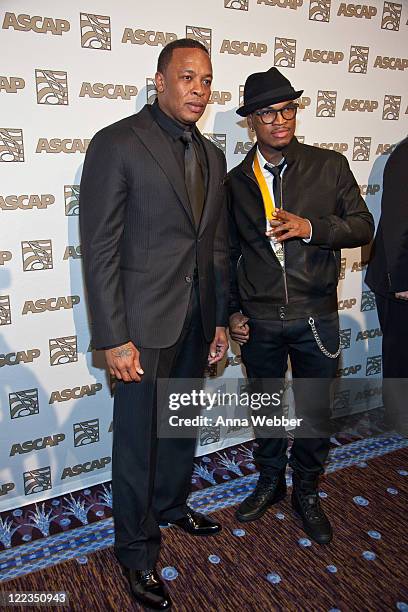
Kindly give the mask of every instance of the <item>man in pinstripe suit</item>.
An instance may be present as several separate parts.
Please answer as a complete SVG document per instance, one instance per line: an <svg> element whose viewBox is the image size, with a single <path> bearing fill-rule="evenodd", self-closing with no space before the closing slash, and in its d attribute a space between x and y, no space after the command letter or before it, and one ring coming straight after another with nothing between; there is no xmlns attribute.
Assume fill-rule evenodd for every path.
<svg viewBox="0 0 408 612"><path fill-rule="evenodd" d="M157 102L152 106L147 105L138 113L103 129L94 136L87 151L81 183L80 210L81 243L92 328L93 348L104 349L109 370L118 380L114 400L112 476L115 531L115 552L128 577L133 595L140 604L163 610L171 606L170 598L155 570L160 544L160 523L168 522L193 535L211 535L220 531L220 525L186 506L195 447L194 439L166 439L157 437L156 382L157 378L201 378L207 363L215 363L223 357L228 347L226 336L228 275L227 230L223 181L226 167L223 153L200 134L195 125L205 110L211 91L212 69L207 49L195 40L180 39L166 46L160 54L156 76Z"/></svg>

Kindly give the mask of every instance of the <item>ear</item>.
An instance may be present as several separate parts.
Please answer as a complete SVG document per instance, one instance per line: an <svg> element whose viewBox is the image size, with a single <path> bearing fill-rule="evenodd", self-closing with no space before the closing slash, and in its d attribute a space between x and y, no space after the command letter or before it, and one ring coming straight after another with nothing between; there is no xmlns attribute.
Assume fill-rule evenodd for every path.
<svg viewBox="0 0 408 612"><path fill-rule="evenodd" d="M254 131L252 116L253 115L248 115L247 118L247 122L249 127L251 131Z"/></svg>
<svg viewBox="0 0 408 612"><path fill-rule="evenodd" d="M155 83L157 91L157 92L161 93L164 91L165 87L165 81L163 73L159 72L156 72L155 77Z"/></svg>

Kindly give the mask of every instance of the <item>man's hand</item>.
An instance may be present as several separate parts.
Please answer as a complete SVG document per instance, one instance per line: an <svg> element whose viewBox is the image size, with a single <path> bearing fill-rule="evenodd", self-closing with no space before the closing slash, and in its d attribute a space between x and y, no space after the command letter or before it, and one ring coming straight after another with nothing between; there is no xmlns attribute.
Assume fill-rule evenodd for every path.
<svg viewBox="0 0 408 612"><path fill-rule="evenodd" d="M211 343L209 351L208 360L209 365L219 362L225 355L228 348L228 341L224 327L216 327L215 335L213 340Z"/></svg>
<svg viewBox="0 0 408 612"><path fill-rule="evenodd" d="M249 337L249 327L247 323L249 319L246 316L239 312L237 312L230 316L229 323L229 329L231 338L240 345L244 344L248 341Z"/></svg>
<svg viewBox="0 0 408 612"><path fill-rule="evenodd" d="M401 291L403 292L399 292L395 293L395 296L397 299L408 300L408 291Z"/></svg>
<svg viewBox="0 0 408 612"><path fill-rule="evenodd" d="M105 355L110 374L115 376L118 379L127 382L133 381L137 382L141 382L141 377L144 373L139 361L140 353L132 342L127 342L126 344L110 349L105 350Z"/></svg>
<svg viewBox="0 0 408 612"><path fill-rule="evenodd" d="M277 242L282 242L290 238L296 238L309 239L311 234L311 229L310 222L306 219L280 209L275 209L273 216L270 220L271 229L266 231L267 238L273 238Z"/></svg>

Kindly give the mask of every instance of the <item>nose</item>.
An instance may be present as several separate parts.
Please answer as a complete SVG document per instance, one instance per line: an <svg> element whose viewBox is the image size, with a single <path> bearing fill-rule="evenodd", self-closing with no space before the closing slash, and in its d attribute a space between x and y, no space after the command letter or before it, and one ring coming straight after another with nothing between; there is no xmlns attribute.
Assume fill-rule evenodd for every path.
<svg viewBox="0 0 408 612"><path fill-rule="evenodd" d="M199 79L194 79L192 82L192 93L197 96L202 97L205 93L202 81Z"/></svg>
<svg viewBox="0 0 408 612"><path fill-rule="evenodd" d="M286 120L282 115L281 111L277 111L277 114L275 119L274 124L282 124L286 123Z"/></svg>

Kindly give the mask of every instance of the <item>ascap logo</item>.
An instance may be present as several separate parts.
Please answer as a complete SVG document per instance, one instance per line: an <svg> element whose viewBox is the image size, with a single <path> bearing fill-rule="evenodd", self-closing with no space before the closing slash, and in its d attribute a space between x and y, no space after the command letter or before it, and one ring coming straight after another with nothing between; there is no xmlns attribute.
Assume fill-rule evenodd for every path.
<svg viewBox="0 0 408 612"><path fill-rule="evenodd" d="M22 363L32 363L35 359L39 357L41 353L40 349L32 349L30 350L25 350L14 352L0 354L0 367L9 366L19 365Z"/></svg>
<svg viewBox="0 0 408 612"><path fill-rule="evenodd" d="M339 300L338 305L338 309L341 310L350 309L354 307L357 302L356 298L348 298L350 299Z"/></svg>
<svg viewBox="0 0 408 612"><path fill-rule="evenodd" d="M113 99L115 100L119 98L125 100L129 100L137 95L138 91L137 87L134 85L110 84L83 82L80 89L79 97L102 98Z"/></svg>
<svg viewBox="0 0 408 612"><path fill-rule="evenodd" d="M169 43L177 39L177 35L174 33L170 33L166 32L149 30L147 31L140 29L125 28L123 34L121 42L141 45L146 44L150 46L156 46L160 45L163 47Z"/></svg>
<svg viewBox="0 0 408 612"><path fill-rule="evenodd" d="M344 53L340 51L323 50L315 49L306 49L303 59L303 61L309 61L315 63L328 63L337 64L344 60Z"/></svg>
<svg viewBox="0 0 408 612"><path fill-rule="evenodd" d="M309 20L312 20L322 22L329 22L330 18L331 0L310 0L309 11Z"/></svg>
<svg viewBox="0 0 408 612"><path fill-rule="evenodd" d="M361 272L367 267L368 263L368 261L357 261L352 264L351 272Z"/></svg>
<svg viewBox="0 0 408 612"><path fill-rule="evenodd" d="M353 365L338 369L336 373L336 377L346 377L358 374L358 372L362 369L362 365L360 364L356 364L354 365Z"/></svg>
<svg viewBox="0 0 408 612"><path fill-rule="evenodd" d="M77 464L71 467L65 467L62 472L61 479L62 480L68 477L72 477L77 476L84 473L88 473L100 469L104 469L111 461L111 457L102 457L104 458L96 459L81 464Z"/></svg>
<svg viewBox="0 0 408 612"><path fill-rule="evenodd" d="M26 300L22 310L22 315L25 315L29 313L42 313L48 311L50 312L63 309L73 309L80 301L80 297L76 295L72 295L65 297L66 296L44 299L37 299L36 301Z"/></svg>
<svg viewBox="0 0 408 612"><path fill-rule="evenodd" d="M0 296L0 326L6 325L10 325L12 323L11 318L11 312L10 299L8 295L3 295L5 296Z"/></svg>
<svg viewBox="0 0 408 612"><path fill-rule="evenodd" d="M339 276L339 280L343 280L345 279L346 269L346 265L347 261L346 258L341 258L340 263Z"/></svg>
<svg viewBox="0 0 408 612"><path fill-rule="evenodd" d="M226 154L226 134L210 133L204 133L203 136L210 140L213 144L219 148Z"/></svg>
<svg viewBox="0 0 408 612"><path fill-rule="evenodd" d="M231 41L225 38L221 44L220 53L225 53L237 55L239 54L247 56L253 55L259 57L267 52L267 45L264 43L259 43L235 40Z"/></svg>
<svg viewBox="0 0 408 612"><path fill-rule="evenodd" d="M352 160L355 161L369 161L370 156L371 142L371 137L355 137L354 142Z"/></svg>
<svg viewBox="0 0 408 612"><path fill-rule="evenodd" d="M220 433L221 426L219 425L217 426L213 426L201 427L199 433L199 446L206 446L220 441L221 438Z"/></svg>
<svg viewBox="0 0 408 612"><path fill-rule="evenodd" d="M95 443L99 441L99 419L95 419L86 421L82 422L73 424L74 438L74 446L77 447Z"/></svg>
<svg viewBox="0 0 408 612"><path fill-rule="evenodd" d="M45 467L27 471L23 473L25 495L35 494L52 488L51 471L50 465Z"/></svg>
<svg viewBox="0 0 408 612"><path fill-rule="evenodd" d="M64 185L65 216L79 216L79 193L80 185Z"/></svg>
<svg viewBox="0 0 408 612"><path fill-rule="evenodd" d="M384 100L382 119L385 120L397 120L399 119L401 103L401 96L393 95L385 95Z"/></svg>
<svg viewBox="0 0 408 612"><path fill-rule="evenodd" d="M157 91L155 83L155 80L152 78L146 78L146 100L147 104L153 104L155 101L157 97Z"/></svg>
<svg viewBox="0 0 408 612"><path fill-rule="evenodd" d="M111 29L110 18L111 17L85 13L80 12L81 43L82 48L88 48L102 50L111 50Z"/></svg>
<svg viewBox="0 0 408 612"><path fill-rule="evenodd" d="M39 209L45 209L56 201L53 194L43 194L39 195L35 194L29 195L23 194L25 195L16 195L0 196L0 210L15 210L19 209L24 210L36 208Z"/></svg>
<svg viewBox="0 0 408 612"><path fill-rule="evenodd" d="M35 78L38 104L61 105L68 105L68 92L67 73L63 71L42 70L36 69L35 72Z"/></svg>
<svg viewBox="0 0 408 612"><path fill-rule="evenodd" d="M65 139L53 138L49 140L45 138L39 138L35 153L71 153L80 153L85 154L90 141L90 139L81 139L77 138L71 139L67 138Z"/></svg>
<svg viewBox="0 0 408 612"><path fill-rule="evenodd" d="M381 354L376 356L369 357L367 358L366 367L366 376L370 376L374 375L379 374L381 373L382 365L382 358Z"/></svg>
<svg viewBox="0 0 408 612"><path fill-rule="evenodd" d="M340 345L341 349L347 349L350 347L351 341L351 328L346 328L348 329L342 329L339 331L340 341Z"/></svg>
<svg viewBox="0 0 408 612"><path fill-rule="evenodd" d="M23 133L21 129L7 128L0 128L0 162L24 162L24 156Z"/></svg>
<svg viewBox="0 0 408 612"><path fill-rule="evenodd" d="M224 105L232 100L232 93L227 91L222 91L212 90L212 91L208 104L215 104Z"/></svg>
<svg viewBox="0 0 408 612"><path fill-rule="evenodd" d="M297 102L299 107L299 110L304 110L311 105L311 101L310 97L302 96L304 97L299 98Z"/></svg>
<svg viewBox="0 0 408 612"><path fill-rule="evenodd" d="M398 31L399 29L402 9L402 4L395 3L393 2L385 1L383 10L381 26L382 29L393 31Z"/></svg>
<svg viewBox="0 0 408 612"><path fill-rule="evenodd" d="M348 72L355 73L366 74L367 72L369 52L369 47L359 46L352 45L350 49L349 64Z"/></svg>
<svg viewBox="0 0 408 612"><path fill-rule="evenodd" d="M16 15L16 13L6 12L3 22L2 28L7 29L11 28L15 30L24 31L32 31L36 33L41 33L61 36L64 33L70 31L70 24L67 20L61 19L55 19L50 17L32 16L25 14Z"/></svg>
<svg viewBox="0 0 408 612"><path fill-rule="evenodd" d="M252 147L254 143L251 141L244 142L242 141L238 141L235 146L234 153L235 154L245 154L249 152L249 151Z"/></svg>
<svg viewBox="0 0 408 612"><path fill-rule="evenodd" d="M33 415L39 413L39 407L38 388L29 389L13 392L9 394L9 401L10 415L11 419L19 418Z"/></svg>
<svg viewBox="0 0 408 612"><path fill-rule="evenodd" d="M242 10L248 11L249 5L249 0L224 0L224 7L229 9Z"/></svg>
<svg viewBox="0 0 408 612"><path fill-rule="evenodd" d="M375 387L367 388L366 388L362 391L357 392L355 397L354 399L354 403L357 402L362 402L366 403L369 399L377 397L377 398L382 396L382 384Z"/></svg>
<svg viewBox="0 0 408 612"><path fill-rule="evenodd" d="M295 10L303 5L303 0L257 0L257 4L264 4L270 6L277 6L281 8L288 8L294 10Z"/></svg>
<svg viewBox="0 0 408 612"><path fill-rule="evenodd" d="M65 440L65 435L66 434L62 433L46 436L32 440L28 440L22 443L14 443L11 447L9 457L13 456L17 454L23 454L31 452L35 450L41 450L45 448L50 447L58 446L61 442Z"/></svg>
<svg viewBox="0 0 408 612"><path fill-rule="evenodd" d="M186 38L198 40L200 42L207 48L211 57L212 37L212 30L209 28L194 26L186 26Z"/></svg>
<svg viewBox="0 0 408 612"><path fill-rule="evenodd" d="M341 3L338 10L337 14L338 16L353 17L371 19L377 14L377 7L373 6L361 4Z"/></svg>
<svg viewBox="0 0 408 612"><path fill-rule="evenodd" d="M364 185L359 185L360 192L362 196L373 196L380 191L380 185L378 184L368 184Z"/></svg>
<svg viewBox="0 0 408 612"><path fill-rule="evenodd" d="M275 38L274 59L274 66L293 68L295 67L296 57L296 39L290 39L286 38L277 37Z"/></svg>
<svg viewBox="0 0 408 612"><path fill-rule="evenodd" d="M95 383L90 385L76 386L78 387L64 389L60 391L57 390L52 392L50 396L49 403L50 404L57 402L64 402L69 400L80 399L86 396L92 396L102 389L102 383Z"/></svg>
<svg viewBox="0 0 408 612"><path fill-rule="evenodd" d="M374 328L358 332L356 338L356 342L363 340L373 339L382 336L382 333L380 328Z"/></svg>
<svg viewBox="0 0 408 612"><path fill-rule="evenodd" d="M6 495L15 488L15 483L11 482L10 482L0 485L0 497Z"/></svg>
<svg viewBox="0 0 408 612"><path fill-rule="evenodd" d="M345 99L342 109L344 111L349 111L368 112L372 113L373 111L377 109L379 105L378 101L374 100L354 99Z"/></svg>
<svg viewBox="0 0 408 612"><path fill-rule="evenodd" d="M53 338L49 340L49 350L50 364L51 366L62 365L78 361L77 342L77 336L66 336L68 337Z"/></svg>
<svg viewBox="0 0 408 612"><path fill-rule="evenodd" d="M244 85L240 85L239 87L239 91L238 100L239 98L238 106L242 106L244 102Z"/></svg>
<svg viewBox="0 0 408 612"><path fill-rule="evenodd" d="M332 409L332 416L340 416L340 413L348 413L350 408L350 390L344 390L334 393Z"/></svg>
<svg viewBox="0 0 408 612"><path fill-rule="evenodd" d="M21 243L22 247L23 271L33 271L44 270L53 268L52 243L50 239L46 239L44 240L36 240L22 241Z"/></svg>
<svg viewBox="0 0 408 612"><path fill-rule="evenodd" d="M81 247L80 245L74 246L76 245L68 245L65 250L63 258L63 260L74 259L80 259L82 258Z"/></svg>
<svg viewBox="0 0 408 612"><path fill-rule="evenodd" d="M404 71L408 66L408 59L404 58L384 56L377 56L374 63L374 68L379 68L383 69L396 70Z"/></svg>
<svg viewBox="0 0 408 612"><path fill-rule="evenodd" d="M16 93L21 90L25 88L25 80L20 77L9 76L11 77L4 76L0 76L0 91L3 91L7 93L12 93L12 94Z"/></svg>
<svg viewBox="0 0 408 612"><path fill-rule="evenodd" d="M323 91L319 90L317 96L316 117L334 117L336 112L337 91Z"/></svg>
<svg viewBox="0 0 408 612"><path fill-rule="evenodd" d="M348 149L348 144L346 143L313 143L313 146L324 149L333 150L339 152L343 155Z"/></svg>
<svg viewBox="0 0 408 612"><path fill-rule="evenodd" d="M363 312L371 311L376 309L376 305L375 296L373 292L369 290L367 290L362 292L361 300L361 304L360 311Z"/></svg>
<svg viewBox="0 0 408 612"><path fill-rule="evenodd" d="M385 143L379 143L376 150L376 155L388 155L395 149L396 145L397 144Z"/></svg>
<svg viewBox="0 0 408 612"><path fill-rule="evenodd" d="M6 262L11 261L12 257L12 253L9 251L0 251L0 266L2 266L6 264Z"/></svg>

